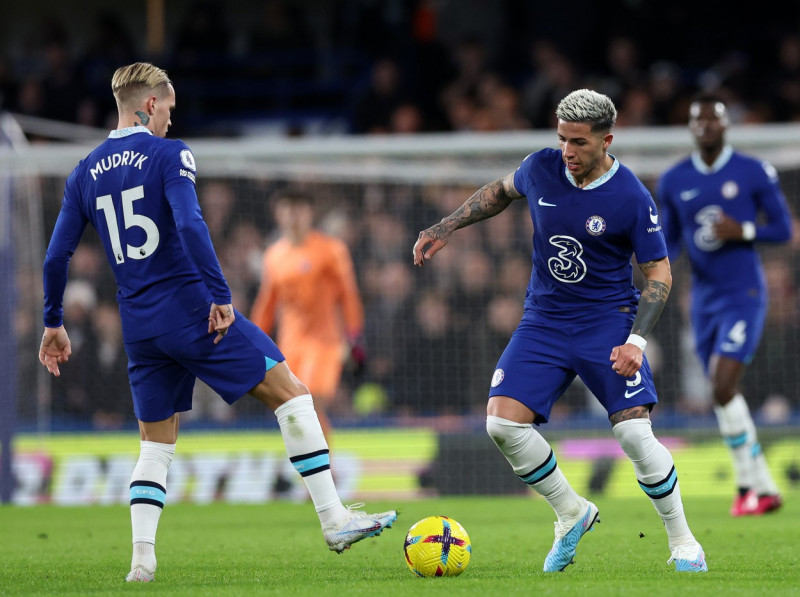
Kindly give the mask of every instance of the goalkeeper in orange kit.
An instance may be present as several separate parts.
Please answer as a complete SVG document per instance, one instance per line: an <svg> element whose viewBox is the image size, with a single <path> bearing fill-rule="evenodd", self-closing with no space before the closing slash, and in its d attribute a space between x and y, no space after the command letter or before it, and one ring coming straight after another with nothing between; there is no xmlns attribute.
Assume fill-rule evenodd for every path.
<svg viewBox="0 0 800 597"><path fill-rule="evenodd" d="M363 368L366 357L362 340L363 324L363 306L358 289L351 256L344 242L315 229L313 225L313 210L310 198L298 193L288 192L279 196L275 206L275 217L282 236L264 252L261 286L251 312L251 320L267 333L277 327L276 341L294 372L308 387L314 399L316 410L326 438L330 441L331 426L327 413L328 407L335 397L345 361L350 358L357 371Z"/></svg>

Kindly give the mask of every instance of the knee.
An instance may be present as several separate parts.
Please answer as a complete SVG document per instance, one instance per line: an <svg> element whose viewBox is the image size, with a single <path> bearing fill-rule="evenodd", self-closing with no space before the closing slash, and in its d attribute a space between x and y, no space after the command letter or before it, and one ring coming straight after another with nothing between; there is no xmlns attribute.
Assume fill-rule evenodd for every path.
<svg viewBox="0 0 800 597"><path fill-rule="evenodd" d="M736 389L734 385L726 380L718 380L714 379L712 387L714 400L716 404L723 406L730 402L736 393Z"/></svg>
<svg viewBox="0 0 800 597"><path fill-rule="evenodd" d="M273 410L292 399L298 396L309 394L308 387L296 377L284 362L280 362L266 373L264 378L250 393Z"/></svg>
<svg viewBox="0 0 800 597"><path fill-rule="evenodd" d="M649 451L652 444L656 442L652 429L651 420L640 417L639 419L631 419L615 424L612 430L619 444L628 457L632 459Z"/></svg>
<svg viewBox="0 0 800 597"><path fill-rule="evenodd" d="M505 446L512 446L523 440L530 432L532 428L530 424L523 424L499 417L488 415L486 421L486 428L488 435L501 450Z"/></svg>

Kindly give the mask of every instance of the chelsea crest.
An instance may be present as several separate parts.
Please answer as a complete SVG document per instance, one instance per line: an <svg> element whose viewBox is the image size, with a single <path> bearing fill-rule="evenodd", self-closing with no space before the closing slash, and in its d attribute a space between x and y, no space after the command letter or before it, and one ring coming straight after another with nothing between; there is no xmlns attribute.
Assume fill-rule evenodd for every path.
<svg viewBox="0 0 800 597"><path fill-rule="evenodd" d="M604 233L606 229L606 224L605 220L601 216L594 215L587 219L585 226L588 233L592 235L598 236Z"/></svg>

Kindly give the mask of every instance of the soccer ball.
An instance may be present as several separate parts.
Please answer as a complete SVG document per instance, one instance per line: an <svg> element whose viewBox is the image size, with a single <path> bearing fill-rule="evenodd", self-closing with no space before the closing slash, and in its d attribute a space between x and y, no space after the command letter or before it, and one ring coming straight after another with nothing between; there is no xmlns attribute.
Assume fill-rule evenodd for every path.
<svg viewBox="0 0 800 597"><path fill-rule="evenodd" d="M445 516L430 516L419 521L410 528L404 543L404 554L407 565L417 576L424 577L456 576L462 573L469 563L472 549L468 534L458 522Z"/></svg>

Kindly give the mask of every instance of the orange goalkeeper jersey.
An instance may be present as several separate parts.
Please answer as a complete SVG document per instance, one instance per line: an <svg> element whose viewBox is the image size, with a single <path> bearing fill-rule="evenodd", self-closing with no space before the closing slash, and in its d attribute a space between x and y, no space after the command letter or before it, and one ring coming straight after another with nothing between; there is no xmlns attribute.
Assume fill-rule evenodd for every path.
<svg viewBox="0 0 800 597"><path fill-rule="evenodd" d="M277 325L276 342L283 352L288 349L297 350L308 342L342 346L346 334L360 334L363 328L363 307L357 285L351 256L343 241L312 230L301 245L293 245L285 238L279 239L266 250L264 255L261 286L251 312L251 320L269 335Z"/></svg>

